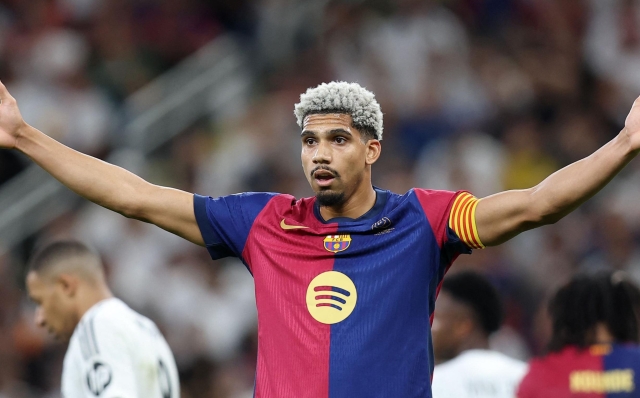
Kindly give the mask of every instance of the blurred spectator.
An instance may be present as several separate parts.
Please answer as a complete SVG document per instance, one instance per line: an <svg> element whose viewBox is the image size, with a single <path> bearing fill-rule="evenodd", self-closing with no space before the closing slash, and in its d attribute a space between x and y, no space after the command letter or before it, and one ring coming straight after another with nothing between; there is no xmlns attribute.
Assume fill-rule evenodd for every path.
<svg viewBox="0 0 640 398"><path fill-rule="evenodd" d="M444 280L436 305L432 329L434 354L437 365L434 370L432 389L434 398L497 397L512 398L515 390L526 370L526 364L495 351L489 350L489 336L501 327L503 316L502 304L498 293L488 280L476 273L467 271L448 276Z"/></svg>
<svg viewBox="0 0 640 398"><path fill-rule="evenodd" d="M640 359L639 330L640 290L626 278L622 271L578 275L558 290L549 303L549 312L553 328L548 354L531 362L530 367L518 390L517 398L555 397L560 398L600 394L634 397L638 395L635 377L639 370Z"/></svg>

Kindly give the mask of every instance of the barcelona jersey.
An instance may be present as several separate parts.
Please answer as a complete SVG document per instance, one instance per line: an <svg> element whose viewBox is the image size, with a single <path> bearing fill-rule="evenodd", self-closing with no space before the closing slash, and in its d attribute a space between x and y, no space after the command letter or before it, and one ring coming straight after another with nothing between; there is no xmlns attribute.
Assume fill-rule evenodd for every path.
<svg viewBox="0 0 640 398"><path fill-rule="evenodd" d="M567 398L571 397L582 398L635 398L640 397L640 347L633 345L595 345L582 350L572 346L567 347L560 351L532 361L528 372L519 386L517 398Z"/></svg>
<svg viewBox="0 0 640 398"><path fill-rule="evenodd" d="M336 218L326 221L321 216L315 198L296 199L289 195L268 193L246 193L216 198L194 195L194 207L197 221L208 250L213 259L231 256L239 257L254 277L258 322L258 354L254 397L334 398L375 397L431 397L430 376L433 370L433 360L430 325L439 286L447 269L458 255L482 247L475 227L474 214L477 201L470 193L414 189L402 195L376 189L376 202L372 209L358 219Z"/></svg>

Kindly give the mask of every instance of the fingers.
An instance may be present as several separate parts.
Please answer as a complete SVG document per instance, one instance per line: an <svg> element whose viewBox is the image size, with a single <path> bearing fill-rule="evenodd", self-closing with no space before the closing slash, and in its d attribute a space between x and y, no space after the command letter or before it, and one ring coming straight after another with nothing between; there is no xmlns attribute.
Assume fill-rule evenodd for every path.
<svg viewBox="0 0 640 398"><path fill-rule="evenodd" d="M0 82L0 103L12 99L12 97L2 82L1 80Z"/></svg>

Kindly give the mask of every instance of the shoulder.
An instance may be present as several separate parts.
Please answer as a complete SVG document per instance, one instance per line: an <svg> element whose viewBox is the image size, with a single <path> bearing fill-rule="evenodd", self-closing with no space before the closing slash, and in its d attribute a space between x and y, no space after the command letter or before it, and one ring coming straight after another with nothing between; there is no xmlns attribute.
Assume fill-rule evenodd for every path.
<svg viewBox="0 0 640 398"><path fill-rule="evenodd" d="M522 377L527 372L528 368L528 364L525 362L508 356L499 352L492 352L487 358L489 362L495 365L496 369L500 369L500 371L513 375L515 377Z"/></svg>
<svg viewBox="0 0 640 398"><path fill-rule="evenodd" d="M462 375L467 374L464 370L464 366L455 358L439 365L435 366L432 381L432 388L434 397L459 396L463 385L460 383Z"/></svg>
<svg viewBox="0 0 640 398"><path fill-rule="evenodd" d="M529 361L527 371L527 379L534 379L547 378L547 375L556 373L557 372L571 367L576 361L580 362L580 352L572 347L568 347L558 352L551 352L543 356L533 358Z"/></svg>
<svg viewBox="0 0 640 398"><path fill-rule="evenodd" d="M404 195L414 194L420 198L432 200L436 201L449 200L454 197L458 193L462 191L437 190L420 188L413 188Z"/></svg>
<svg viewBox="0 0 640 398"><path fill-rule="evenodd" d="M99 303L85 315L80 323L85 325L98 340L102 338L112 338L114 334L124 337L129 336L135 330L133 327L138 317L142 317L121 300L116 298L111 298Z"/></svg>
<svg viewBox="0 0 640 398"><path fill-rule="evenodd" d="M615 345L614 348L617 351L628 353L629 355L640 356L640 345L632 344L624 344L622 345Z"/></svg>
<svg viewBox="0 0 640 398"><path fill-rule="evenodd" d="M245 192L236 194L217 197L205 196L197 194L194 194L194 204L196 207L200 206L211 207L222 206L232 208L238 206L257 206L259 207L264 206L272 199L282 195L281 194L269 192Z"/></svg>
<svg viewBox="0 0 640 398"><path fill-rule="evenodd" d="M462 194L469 194L465 191L432 190L428 189L414 188L405 194L410 197L415 197L422 208L429 218L440 213L448 213L452 206L455 199Z"/></svg>
<svg viewBox="0 0 640 398"><path fill-rule="evenodd" d="M510 357L498 352L487 350L471 350L461 354L457 357L436 367L437 370L439 367L442 372L458 373L467 370L475 372L510 374L521 377L526 372L528 365L524 362Z"/></svg>
<svg viewBox="0 0 640 398"><path fill-rule="evenodd" d="M247 192L214 198L194 194L194 206L197 212L206 209L207 213L218 216L222 213L228 212L234 216L245 215L243 216L251 215L256 216L266 210L277 213L290 212L300 212L307 213L312 208L315 201L314 197L298 199L291 195L287 194L268 192Z"/></svg>

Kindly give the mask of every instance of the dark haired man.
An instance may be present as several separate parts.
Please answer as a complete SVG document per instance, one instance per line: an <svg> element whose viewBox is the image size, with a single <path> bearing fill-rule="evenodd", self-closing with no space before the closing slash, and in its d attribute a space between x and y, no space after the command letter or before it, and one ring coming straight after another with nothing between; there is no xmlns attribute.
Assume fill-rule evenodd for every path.
<svg viewBox="0 0 640 398"><path fill-rule="evenodd" d="M180 396L177 368L169 346L153 322L130 309L125 303L113 297L106 283L103 269L99 256L82 243L75 241L60 241L48 245L35 254L28 270L26 284L31 298L37 305L35 319L37 325L46 329L60 340L69 340L69 345L64 361L62 380L62 393L65 398L101 397L108 398L176 398Z"/></svg>
<svg viewBox="0 0 640 398"><path fill-rule="evenodd" d="M447 277L443 282L436 306L432 328L434 351L436 361L447 361L435 367L432 384L433 398L512 398L519 383L526 371L526 364L489 349L489 336L500 328L503 319L501 300L497 291L486 278L475 272L465 271Z"/></svg>
<svg viewBox="0 0 640 398"><path fill-rule="evenodd" d="M402 195L372 187L372 166L381 155L382 113L373 94L355 83L333 82L308 89L294 109L300 128L302 168L316 196L298 200L286 194L250 193L211 198L153 185L125 170L74 151L25 123L15 100L0 83L0 148L18 149L75 192L92 201L126 216L149 222L200 245L206 246L213 259L237 255L254 275L258 315L258 356L255 389L255 397L429 397L433 360L429 319L434 310L437 288L449 266L459 254L490 245L498 245L524 231L559 220L604 187L640 150L640 101L636 101L619 135L592 155L553 174L532 189L502 192L479 200L469 193L413 189Z"/></svg>
<svg viewBox="0 0 640 398"><path fill-rule="evenodd" d="M640 290L620 272L603 272L593 275L584 274L576 276L555 294L548 307L552 322L553 331L548 354L542 358L532 360L529 370L518 389L517 398L537 398L606 397L635 398L640 397L640 357L638 312L640 308Z"/></svg>

